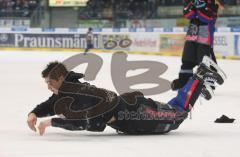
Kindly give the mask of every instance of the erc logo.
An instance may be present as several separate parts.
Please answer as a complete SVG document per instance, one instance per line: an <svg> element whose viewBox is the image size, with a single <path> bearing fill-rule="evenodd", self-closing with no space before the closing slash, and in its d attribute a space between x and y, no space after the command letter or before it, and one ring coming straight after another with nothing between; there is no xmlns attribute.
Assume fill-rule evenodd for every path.
<svg viewBox="0 0 240 157"><path fill-rule="evenodd" d="M6 42L8 39L8 35L6 34L0 34L0 41L2 42Z"/></svg>

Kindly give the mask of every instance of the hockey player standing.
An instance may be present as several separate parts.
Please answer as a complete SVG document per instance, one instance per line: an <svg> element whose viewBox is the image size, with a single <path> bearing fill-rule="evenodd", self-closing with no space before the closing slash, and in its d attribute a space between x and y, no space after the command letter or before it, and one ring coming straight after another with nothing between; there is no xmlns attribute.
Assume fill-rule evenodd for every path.
<svg viewBox="0 0 240 157"><path fill-rule="evenodd" d="M88 30L87 34L86 32L86 38L85 36L87 45L84 53L86 55L88 51L94 47L93 44L93 36L92 29L91 26Z"/></svg>
<svg viewBox="0 0 240 157"><path fill-rule="evenodd" d="M190 20L190 22L187 33L186 37L186 41L184 47L182 57L182 62L181 69L179 73L179 77L172 82L171 86L172 90L177 90L183 87L187 82L189 78L193 76L193 68L200 63L205 55L209 56L212 60L216 61L215 55L213 49L213 44L215 27L215 23L217 18L217 14L219 6L223 8L221 1L209 0L185 0L183 12L185 17Z"/></svg>
<svg viewBox="0 0 240 157"><path fill-rule="evenodd" d="M162 134L178 128L181 123L185 120L190 110L191 110L199 96L205 83L205 79L209 78L215 82L213 83L223 84L225 76L223 72L219 70L216 64L212 61L206 58L205 63L199 66L197 72L189 80L184 87L179 90L177 96L172 99L167 103L161 103L144 97L144 95L140 92L125 93L119 96L115 93L106 89L98 88L85 82L84 84L78 80L84 75L73 72L69 72L63 64L58 62L49 63L42 73L42 76L47 84L49 90L53 92L53 95L46 101L38 105L29 113L27 121L28 125L33 131L37 131L35 126L38 118L47 117L55 115L59 115L59 118L51 118L40 122L38 127L40 135L44 134L46 128L50 126L54 127L58 127L69 130L74 130L103 131L107 125L115 129L119 132L127 134ZM210 68L210 62L217 70L213 72Z"/></svg>

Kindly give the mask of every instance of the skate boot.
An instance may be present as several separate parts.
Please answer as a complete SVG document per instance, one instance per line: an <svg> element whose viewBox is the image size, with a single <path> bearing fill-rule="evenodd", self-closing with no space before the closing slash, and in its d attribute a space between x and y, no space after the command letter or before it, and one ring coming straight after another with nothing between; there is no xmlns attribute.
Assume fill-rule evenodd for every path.
<svg viewBox="0 0 240 157"><path fill-rule="evenodd" d="M210 100L211 99L213 95L213 91L216 87L216 83L220 85L222 85L223 84L225 79L226 79L226 75L221 68L216 65L210 58L205 58L204 56L204 61L200 64L195 75L201 80L204 81L202 90L201 91L201 96L205 98L206 100Z"/></svg>
<svg viewBox="0 0 240 157"><path fill-rule="evenodd" d="M211 66L210 68L210 64L208 67L208 65L206 62L202 62L199 66L196 73L197 77L201 78L205 82L211 83L212 86L215 86L215 82L220 85L222 85L223 84L225 79L226 79L226 74L220 69L221 68L216 65L218 64L216 64L211 60L211 61L210 60L210 58L207 59L204 57L207 61L209 64L209 61L210 63L212 61L214 64L213 66L212 63L211 64ZM212 67L211 69L212 66L215 70L212 70Z"/></svg>
<svg viewBox="0 0 240 157"><path fill-rule="evenodd" d="M199 70L204 69L208 71L208 72L217 73L222 79L223 80L222 83L218 82L216 82L220 85L222 84L227 77L224 71L212 60L207 56L204 56L202 62L199 67ZM208 80L208 82L213 82L214 84L214 81Z"/></svg>
<svg viewBox="0 0 240 157"><path fill-rule="evenodd" d="M222 85L224 82L224 78L218 73L214 71L213 71L209 68L203 64L200 64L200 65L197 71L196 76L201 79L205 82L207 82L211 81L213 83L211 84L218 83L216 84Z"/></svg>

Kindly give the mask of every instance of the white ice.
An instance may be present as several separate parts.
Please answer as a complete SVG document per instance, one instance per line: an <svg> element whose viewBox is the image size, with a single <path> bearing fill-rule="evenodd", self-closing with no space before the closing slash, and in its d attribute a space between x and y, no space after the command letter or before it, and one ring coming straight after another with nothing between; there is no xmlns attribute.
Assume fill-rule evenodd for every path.
<svg viewBox="0 0 240 157"><path fill-rule="evenodd" d="M181 125L179 129L164 135L133 136L119 135L112 129L108 128L102 133L95 133L83 131L72 132L57 128L48 128L45 135L40 137L38 133L32 132L27 126L26 122L28 112L41 102L47 99L50 94L41 76L41 72L45 66L49 61L58 60L62 61L76 53L39 52L21 51L14 52L12 51L0 51L0 104L1 108L0 117L0 157L35 157L39 156L44 157L63 157L67 156L74 157L101 157L99 156L110 157L175 157L179 156L186 157L240 157L240 82L240 61L226 60L219 60L219 65L223 68L229 77L223 85L218 87L215 93L215 97L210 101L202 100L202 106L198 101L194 107L192 119L188 119ZM153 60L162 62L168 65L168 69L161 77L171 80L177 77L181 62L179 57L148 56L144 55L129 55L128 60L132 61L137 60ZM97 80L90 82L98 86L115 90L112 83L110 72L111 54L97 54L104 59L104 64L96 79ZM213 121L223 114L236 119L235 123L231 124L217 124ZM148 96L156 100L166 102L177 93L169 91L163 94ZM75 71L84 72L86 65L82 65ZM38 122L42 119L38 119Z"/></svg>

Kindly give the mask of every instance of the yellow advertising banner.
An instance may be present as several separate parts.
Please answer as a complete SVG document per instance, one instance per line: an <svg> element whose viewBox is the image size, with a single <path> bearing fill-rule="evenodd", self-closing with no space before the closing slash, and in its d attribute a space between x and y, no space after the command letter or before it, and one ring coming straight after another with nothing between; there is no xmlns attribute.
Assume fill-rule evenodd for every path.
<svg viewBox="0 0 240 157"><path fill-rule="evenodd" d="M179 27L187 27L189 24L189 20L185 18L177 18L176 21L176 26Z"/></svg>
<svg viewBox="0 0 240 157"><path fill-rule="evenodd" d="M174 55L181 55L182 53L183 48L185 40L185 34L160 34L160 52L161 54Z"/></svg>
<svg viewBox="0 0 240 157"><path fill-rule="evenodd" d="M87 0L49 0L49 6L52 7L64 7L79 6L86 6L86 3L89 1Z"/></svg>

